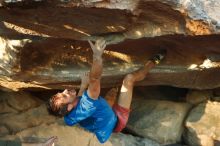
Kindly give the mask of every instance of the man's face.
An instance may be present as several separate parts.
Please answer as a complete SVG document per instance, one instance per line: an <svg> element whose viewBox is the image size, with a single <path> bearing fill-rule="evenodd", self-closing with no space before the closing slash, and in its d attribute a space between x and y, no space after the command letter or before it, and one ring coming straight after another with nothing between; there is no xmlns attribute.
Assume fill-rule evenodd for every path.
<svg viewBox="0 0 220 146"><path fill-rule="evenodd" d="M59 97L59 100L57 101L58 103L56 104L62 104L60 103L65 104L71 104L69 105L73 104L76 97L76 93L75 89L66 89L62 92L60 92L55 95Z"/></svg>

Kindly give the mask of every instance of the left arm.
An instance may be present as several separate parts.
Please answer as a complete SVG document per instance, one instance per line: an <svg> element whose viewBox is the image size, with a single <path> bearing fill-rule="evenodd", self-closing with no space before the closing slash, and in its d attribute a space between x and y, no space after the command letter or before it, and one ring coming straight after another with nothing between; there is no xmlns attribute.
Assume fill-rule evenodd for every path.
<svg viewBox="0 0 220 146"><path fill-rule="evenodd" d="M81 78L81 82L80 89L77 95L79 97L80 95L81 97L83 93L87 88L89 84L89 72L85 72L87 73L82 74Z"/></svg>
<svg viewBox="0 0 220 146"><path fill-rule="evenodd" d="M89 102L87 98L88 98L86 93L83 95L84 92L87 88L89 84L89 72L85 72L87 73L82 74L81 78L81 82L80 89L77 95L78 97L81 96L82 96L83 101L82 99L81 101L77 107L76 109L71 112L71 115L68 115L64 116L64 120L67 125L72 126L88 117L95 112L96 108L94 105L96 103L92 102Z"/></svg>

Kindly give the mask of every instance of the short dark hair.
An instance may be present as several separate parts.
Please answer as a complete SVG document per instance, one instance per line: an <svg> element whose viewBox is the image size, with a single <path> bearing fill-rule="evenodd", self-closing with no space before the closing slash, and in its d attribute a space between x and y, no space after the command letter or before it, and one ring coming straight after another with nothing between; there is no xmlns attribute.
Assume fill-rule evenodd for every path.
<svg viewBox="0 0 220 146"><path fill-rule="evenodd" d="M69 113L68 109L67 111L68 104L66 104L62 103L58 105L57 103L57 99L58 101L60 97L56 95L54 95L48 100L46 106L47 104L47 109L49 113L55 116L62 117Z"/></svg>

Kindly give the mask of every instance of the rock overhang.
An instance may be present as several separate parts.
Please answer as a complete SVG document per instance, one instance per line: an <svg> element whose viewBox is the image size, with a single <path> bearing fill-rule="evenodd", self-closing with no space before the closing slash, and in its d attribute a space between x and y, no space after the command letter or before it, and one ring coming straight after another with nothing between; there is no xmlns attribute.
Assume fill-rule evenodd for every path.
<svg viewBox="0 0 220 146"><path fill-rule="evenodd" d="M43 1L42 5L38 2L37 7L31 7L27 8L30 1L24 1L18 5L9 3L0 9L1 31L1 35L6 45L3 46L2 52L14 57L5 61L2 57L2 66L7 72L2 71L2 79L5 81L16 81L41 86L39 87L58 88L64 88L69 85L78 86L80 73L88 70L91 62L91 51L86 40L89 39L94 40L98 37L104 37L109 45L104 56L105 60L103 80L104 86L110 86L119 85L124 75L140 67L143 62L153 54L162 48L168 49L168 53L165 61L151 72L145 81L141 82L140 85L168 85L180 87L204 89L219 87L219 46L218 16L215 16L207 9L211 3L204 5L205 1L194 3L190 6L188 2L176 1L122 1L115 2L111 1L107 2L103 1L87 1L87 4L82 1L68 1L64 2L56 1ZM212 4L217 7L217 1ZM34 0L30 5L34 6ZM205 11L200 11L203 7ZM192 7L198 4L198 7ZM27 7L19 7L23 5Z"/></svg>

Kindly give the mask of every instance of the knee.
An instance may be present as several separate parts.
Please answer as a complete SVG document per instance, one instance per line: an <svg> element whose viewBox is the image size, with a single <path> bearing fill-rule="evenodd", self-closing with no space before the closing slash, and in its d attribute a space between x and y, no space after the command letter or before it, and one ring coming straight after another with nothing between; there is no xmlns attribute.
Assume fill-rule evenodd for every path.
<svg viewBox="0 0 220 146"><path fill-rule="evenodd" d="M123 82L124 84L129 85L133 85L133 84L135 80L134 75L132 74L127 74L124 79Z"/></svg>

